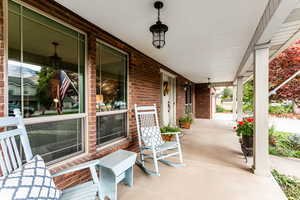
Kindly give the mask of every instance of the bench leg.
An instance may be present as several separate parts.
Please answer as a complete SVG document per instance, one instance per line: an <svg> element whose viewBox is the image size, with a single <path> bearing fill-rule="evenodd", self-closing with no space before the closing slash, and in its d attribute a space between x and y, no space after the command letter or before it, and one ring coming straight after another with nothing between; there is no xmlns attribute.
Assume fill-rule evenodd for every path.
<svg viewBox="0 0 300 200"><path fill-rule="evenodd" d="M133 185L133 167L128 168L125 172L125 178L124 183L125 183L130 187L134 186Z"/></svg>
<svg viewBox="0 0 300 200"><path fill-rule="evenodd" d="M101 194L99 195L101 200L105 200L104 199L106 196L109 197L110 200L117 200L117 184L118 184L115 176L111 170L101 167L100 176L100 182Z"/></svg>

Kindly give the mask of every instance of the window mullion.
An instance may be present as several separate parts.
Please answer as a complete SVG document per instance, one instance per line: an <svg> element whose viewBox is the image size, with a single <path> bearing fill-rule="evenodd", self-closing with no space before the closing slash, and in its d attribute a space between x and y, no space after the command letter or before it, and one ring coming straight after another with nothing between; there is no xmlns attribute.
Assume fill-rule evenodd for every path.
<svg viewBox="0 0 300 200"><path fill-rule="evenodd" d="M24 92L23 75L23 6L20 6L20 28L21 34L20 32L21 42L21 48L20 46L21 54L21 64L20 69L21 89L20 95L21 97L21 112L23 117L24 115L24 97L23 92Z"/></svg>

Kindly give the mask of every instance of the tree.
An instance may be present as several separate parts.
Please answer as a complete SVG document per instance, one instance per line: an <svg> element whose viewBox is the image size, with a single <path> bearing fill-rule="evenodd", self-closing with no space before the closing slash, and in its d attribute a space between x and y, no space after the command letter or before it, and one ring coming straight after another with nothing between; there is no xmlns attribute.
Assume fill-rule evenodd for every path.
<svg viewBox="0 0 300 200"><path fill-rule="evenodd" d="M37 96L41 105L43 106L43 115L45 112L45 110L49 110L53 102L53 95L51 91L51 86L50 82L53 77L55 74L55 70L49 67L42 67L40 72L38 74L39 80L38 78L37 92Z"/></svg>
<svg viewBox="0 0 300 200"><path fill-rule="evenodd" d="M254 109L254 82L255 81L251 80L247 82L243 85L243 111L247 113L247 112L251 112L252 113Z"/></svg>
<svg viewBox="0 0 300 200"><path fill-rule="evenodd" d="M295 43L295 44L288 48L271 61L269 65L269 75L270 91L274 89L290 77L300 69L300 41ZM300 77L299 75L289 82L280 89L278 90L276 94L271 96L271 100L278 101L287 100L291 100L300 105Z"/></svg>
<svg viewBox="0 0 300 200"><path fill-rule="evenodd" d="M270 92L277 87L286 80L299 70L300 70L300 40L293 45L285 50L269 63L269 76ZM291 100L300 105L300 76L295 78L278 90L276 94L271 96L270 101L278 101ZM253 79L244 84L244 92L243 101L244 103L243 108L244 112L253 112L254 98L254 84Z"/></svg>
<svg viewBox="0 0 300 200"><path fill-rule="evenodd" d="M222 95L221 99L222 97L222 100L228 99L232 99L233 97L233 92L231 88L225 87L227 88L224 88Z"/></svg>

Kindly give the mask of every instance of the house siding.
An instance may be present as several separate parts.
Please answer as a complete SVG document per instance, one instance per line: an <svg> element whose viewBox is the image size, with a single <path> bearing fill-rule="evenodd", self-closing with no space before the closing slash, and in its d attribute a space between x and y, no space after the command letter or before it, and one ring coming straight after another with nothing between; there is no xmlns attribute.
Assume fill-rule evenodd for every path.
<svg viewBox="0 0 300 200"><path fill-rule="evenodd" d="M184 115L185 93L183 86L189 80L174 72L168 68L129 45L74 13L56 2L51 0L35 1L37 0L23 0L23 2L46 13L51 16L56 18L61 21L79 29L87 34L87 62L88 92L87 90L88 100L87 117L88 123L86 141L87 145L85 154L75 159L66 160L62 163L58 163L50 167L52 174L67 168L89 160L101 157L119 149L127 149L133 151L138 151L136 124L134 113L134 104L143 105L151 105L156 104L159 112L160 108L160 68L176 75L177 93L176 119ZM111 45L124 51L129 54L128 87L128 99L129 103L128 105L129 135L128 139L116 144L100 150L97 149L96 142L96 51L96 39L99 39ZM1 0L0 15L0 116L4 116L5 106L5 81L4 70L5 66L4 55L4 14L4 0ZM59 188L63 189L72 186L90 179L90 175L88 169L55 178L55 181ZM152 37L149 32L149 43Z"/></svg>

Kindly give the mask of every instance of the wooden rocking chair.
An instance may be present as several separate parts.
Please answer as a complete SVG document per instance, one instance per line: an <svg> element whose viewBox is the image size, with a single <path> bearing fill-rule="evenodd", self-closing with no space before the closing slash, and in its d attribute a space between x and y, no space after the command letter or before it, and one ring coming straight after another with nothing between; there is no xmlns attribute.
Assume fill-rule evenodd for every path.
<svg viewBox="0 0 300 200"><path fill-rule="evenodd" d="M33 157L27 133L21 116L20 115L20 110L14 110L15 117L8 117L0 118L0 128L9 127L18 127L15 129L3 132L0 132L0 165L2 173L5 176L11 173L22 166L21 156L17 147L16 137L20 137L20 142L22 145L26 160L26 162L30 161ZM92 181L81 184L67 189L62 191L62 195L61 200L95 200L98 192L100 191L99 180L96 171L96 166L99 162L98 160L94 160L73 167L62 171L56 174L52 175L53 177L80 170L84 169L89 168L93 179Z"/></svg>
<svg viewBox="0 0 300 200"><path fill-rule="evenodd" d="M135 103L135 111L137 127L138 136L140 151L140 160L137 160L137 165L142 168L143 171L148 174L158 176L160 175L158 167L158 161L159 161L170 166L184 166L183 161L181 147L179 137L180 132L161 133L158 121L156 105L150 106L137 106ZM163 141L162 136L160 136L164 134L174 134L176 138L176 141ZM145 159L149 159L148 158L152 159L154 166L154 170L147 169L145 165ZM178 156L180 162L174 162L164 159L173 156Z"/></svg>

